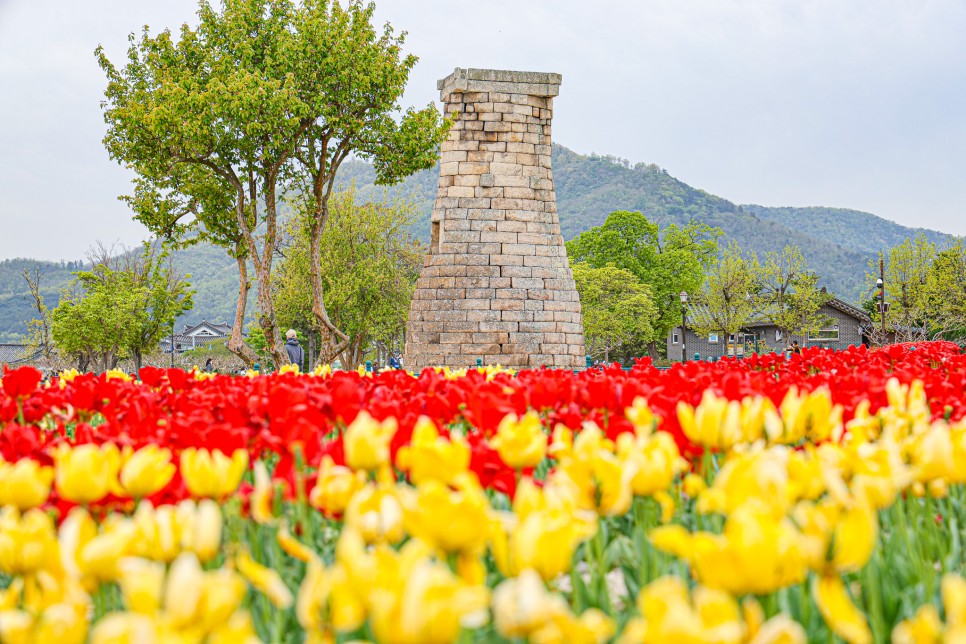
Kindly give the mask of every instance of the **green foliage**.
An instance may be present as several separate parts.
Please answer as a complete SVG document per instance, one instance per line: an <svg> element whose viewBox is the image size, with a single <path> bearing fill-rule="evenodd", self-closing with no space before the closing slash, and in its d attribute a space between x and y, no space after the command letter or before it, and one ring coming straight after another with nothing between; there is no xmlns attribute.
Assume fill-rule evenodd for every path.
<svg viewBox="0 0 966 644"><path fill-rule="evenodd" d="M634 345L641 345L657 338L651 322L657 318L657 309L651 298L651 290L647 285L640 282L633 272L609 264L596 268L584 262L572 263L574 279L580 298L587 351L593 356L601 357L608 363L615 353L623 359L628 357L623 350Z"/></svg>
<svg viewBox="0 0 966 644"><path fill-rule="evenodd" d="M134 357L136 369L140 369L142 356L155 349L169 331L176 318L192 306L192 292L186 278L175 274L165 250L159 251L147 244L140 254L128 253L112 258L103 247L91 270L76 272L76 278L65 290L57 307L51 311L51 335L60 352L77 357L80 368L93 367L101 371L115 367L120 357Z"/></svg>
<svg viewBox="0 0 966 644"><path fill-rule="evenodd" d="M803 337L808 333L817 332L826 320L820 313L821 306L832 297L818 286L819 276L813 271L808 270L805 258L797 247L787 244L780 252L767 252L763 264L758 264L755 258L757 280L755 306L764 320L777 327L787 339L794 335Z"/></svg>
<svg viewBox="0 0 966 644"><path fill-rule="evenodd" d="M220 12L201 1L198 28L183 25L176 39L167 30L152 36L146 27L140 38L132 36L126 64L118 69L98 48L98 60L109 80L104 107L108 131L104 141L111 157L136 171L135 194L126 198L140 220L155 234L184 241L207 240L225 248L232 257L251 260L258 288L259 320L275 361L283 360L284 350L273 304L271 278L277 242L279 202L287 191L300 192L311 205L314 237L326 227L327 201L341 164L351 153L372 163L379 183L392 183L435 162L438 147L449 127L434 106L401 112L399 102L416 57L402 54L404 39L387 24L380 34L372 26L374 5L352 0L344 4L319 0L227 0ZM327 323L319 288L313 288L315 314ZM244 308L247 291L239 290L239 307ZM242 262L240 280L246 284L245 266Z"/></svg>
<svg viewBox="0 0 966 644"><path fill-rule="evenodd" d="M706 269L715 259L717 252L717 239L722 232L705 224L691 223L681 226L670 224L662 229L639 212L618 211L610 214L604 224L579 235L567 243L568 254L572 262L585 262L595 269L610 265L627 270L649 289L649 294L656 310L656 316L651 322L655 337L665 337L670 329L681 324L681 310L678 297L681 291L696 292L704 282Z"/></svg>
<svg viewBox="0 0 966 644"><path fill-rule="evenodd" d="M688 326L692 328L699 334L720 333L724 339L738 333L751 319L755 311L756 302L754 297L756 293L757 279L754 262L745 258L740 248L733 241L723 250L716 263L710 267L706 281L696 299L697 307L693 307Z"/></svg>
<svg viewBox="0 0 966 644"><path fill-rule="evenodd" d="M357 192L351 187L332 196L330 221L320 239L320 261L324 284L324 299L333 322L351 339L340 357L343 365L353 367L365 361L366 350L374 343L391 344L402 336L416 279L423 262L425 248L407 232L416 211L412 203L399 200L359 203ZM304 331L320 329L312 313L309 227L310 215L302 212L287 223L285 230L289 242L284 251L285 259L277 266L275 300L281 324Z"/></svg>
<svg viewBox="0 0 966 644"><path fill-rule="evenodd" d="M886 317L886 332L899 341L912 341L925 339L942 338L960 342L966 339L966 244L961 237L944 248L939 247L924 234L920 233L913 238L908 238L879 256L885 263L885 300L890 305ZM870 259L866 282L873 299L880 296L875 284L879 276L879 262ZM875 301L873 307L874 333L881 335L882 316ZM892 339L875 338L880 341Z"/></svg>
<svg viewBox="0 0 966 644"><path fill-rule="evenodd" d="M930 306L929 310L933 316L930 325L933 337L940 337L958 342L962 345L966 339L966 241L959 237L951 246L937 252L929 270L926 283L926 291Z"/></svg>
<svg viewBox="0 0 966 644"><path fill-rule="evenodd" d="M263 329L255 324L248 325L248 333L247 342L257 357L260 370L264 373L274 370L274 366L271 361L268 344Z"/></svg>

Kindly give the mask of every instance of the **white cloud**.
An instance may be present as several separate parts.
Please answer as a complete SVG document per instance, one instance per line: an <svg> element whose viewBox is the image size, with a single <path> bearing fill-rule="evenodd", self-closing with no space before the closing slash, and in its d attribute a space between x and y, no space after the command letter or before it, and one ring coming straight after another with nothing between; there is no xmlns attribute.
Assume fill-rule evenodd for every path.
<svg viewBox="0 0 966 644"><path fill-rule="evenodd" d="M833 205L867 210L902 222L966 234L966 185L961 178L966 145L966 3L955 0L613 0L590 3L558 0L495 0L467 5L445 0L380 0L376 18L409 32L408 48L420 56L406 95L407 103L422 105L438 99L434 82L459 66L559 71L565 79L555 106L554 140L583 152L595 151L659 164L684 181L733 200L778 205ZM78 257L95 238L135 243L144 233L115 198L128 187L125 172L109 161L100 143L104 128L98 105L105 82L91 52L101 42L113 59L123 57L127 33L149 23L154 29L194 20L194 0L98 0L83 3L21 0L0 0L0 224L0 256Z"/></svg>

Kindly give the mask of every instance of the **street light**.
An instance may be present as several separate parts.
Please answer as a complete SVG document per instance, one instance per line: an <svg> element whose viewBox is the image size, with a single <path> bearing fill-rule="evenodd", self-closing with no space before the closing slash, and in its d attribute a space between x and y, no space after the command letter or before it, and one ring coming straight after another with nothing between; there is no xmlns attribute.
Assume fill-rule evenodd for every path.
<svg viewBox="0 0 966 644"><path fill-rule="evenodd" d="M880 303L881 328L882 336L882 342L884 345L887 341L886 330L886 319L885 321L886 309L884 287L884 268L882 260L880 260L880 278L877 279L876 286L879 291Z"/></svg>
<svg viewBox="0 0 966 644"><path fill-rule="evenodd" d="M683 289L679 296L682 309L682 323L681 327L682 331L681 337L682 347L682 362L686 362L687 358L686 345L686 305L688 298L688 294Z"/></svg>

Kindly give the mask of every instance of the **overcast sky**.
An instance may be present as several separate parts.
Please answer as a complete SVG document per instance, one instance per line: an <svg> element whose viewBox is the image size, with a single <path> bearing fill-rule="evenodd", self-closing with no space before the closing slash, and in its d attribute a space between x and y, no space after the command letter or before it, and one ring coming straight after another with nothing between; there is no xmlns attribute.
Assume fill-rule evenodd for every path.
<svg viewBox="0 0 966 644"><path fill-rule="evenodd" d="M377 17L409 33L407 48L421 58L409 82L405 103L422 106L439 98L434 84L457 66L562 72L564 86L555 102L554 140L581 153L597 152L660 165L684 182L742 204L842 206L867 211L906 224L966 235L966 0L939 0L497 0L463 3L446 0L379 0ZM195 19L195 0L0 0L0 258L22 256L50 259L79 259L95 240L135 244L146 235L117 197L129 190L129 175L109 159L101 143L104 127L99 105L105 83L92 52L101 43L116 62L124 56L127 34L147 24L155 31Z"/></svg>

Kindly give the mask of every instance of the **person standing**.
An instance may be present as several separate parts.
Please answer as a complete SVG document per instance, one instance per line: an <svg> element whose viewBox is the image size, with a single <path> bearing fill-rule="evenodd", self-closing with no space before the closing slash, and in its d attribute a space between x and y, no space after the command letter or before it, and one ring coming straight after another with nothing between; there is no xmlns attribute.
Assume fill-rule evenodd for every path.
<svg viewBox="0 0 966 644"><path fill-rule="evenodd" d="M285 347L289 358L289 364L293 364L297 366L301 369L304 361L304 352L297 339L297 332L293 329L289 329L286 333L286 338L287 338Z"/></svg>

